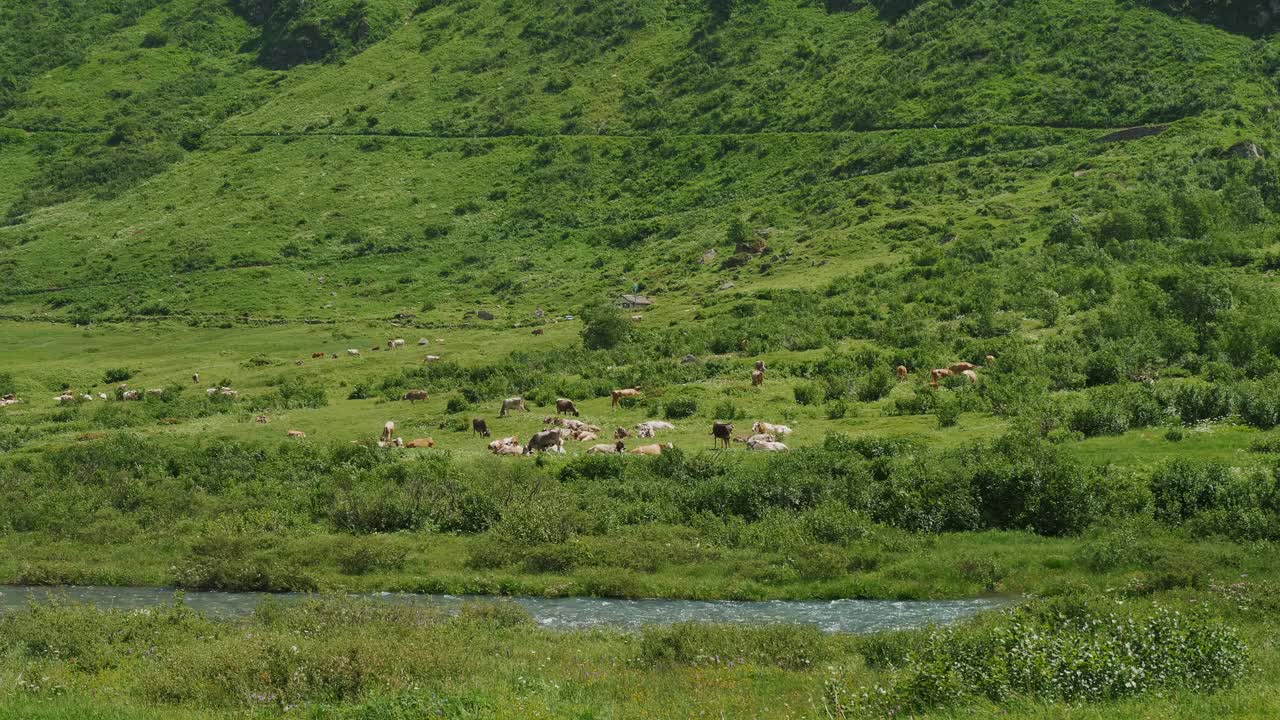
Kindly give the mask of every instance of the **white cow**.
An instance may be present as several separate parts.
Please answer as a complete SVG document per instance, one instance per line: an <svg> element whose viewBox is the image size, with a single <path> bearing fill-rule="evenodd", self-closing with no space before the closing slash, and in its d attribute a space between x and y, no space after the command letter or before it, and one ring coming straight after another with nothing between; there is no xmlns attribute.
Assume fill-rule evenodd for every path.
<svg viewBox="0 0 1280 720"><path fill-rule="evenodd" d="M777 425L764 422L758 421L753 424L753 432L759 434L763 433L778 436L786 436L793 432L790 427L783 425Z"/></svg>

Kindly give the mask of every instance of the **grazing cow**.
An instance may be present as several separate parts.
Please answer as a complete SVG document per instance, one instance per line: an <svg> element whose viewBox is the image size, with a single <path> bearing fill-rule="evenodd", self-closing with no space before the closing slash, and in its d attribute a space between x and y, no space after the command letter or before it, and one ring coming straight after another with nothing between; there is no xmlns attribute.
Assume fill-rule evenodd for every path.
<svg viewBox="0 0 1280 720"><path fill-rule="evenodd" d="M435 355L427 355L424 359L424 363L430 363L439 361L442 357Z"/></svg>
<svg viewBox="0 0 1280 720"><path fill-rule="evenodd" d="M380 438L384 442L390 442L394 436L396 426L394 421L387 421L384 425Z"/></svg>
<svg viewBox="0 0 1280 720"><path fill-rule="evenodd" d="M759 434L763 433L778 436L785 436L792 433L792 429L789 426L772 424L766 422L758 421L753 424L752 429L754 433Z"/></svg>
<svg viewBox="0 0 1280 720"><path fill-rule="evenodd" d="M490 433L485 420L480 418L474 418L471 424L473 432L485 437L489 437Z"/></svg>
<svg viewBox="0 0 1280 720"><path fill-rule="evenodd" d="M346 351L348 356L357 357L361 354L359 349L350 348Z"/></svg>
<svg viewBox="0 0 1280 720"><path fill-rule="evenodd" d="M428 398L428 393L426 390L418 389L408 391L404 394L403 399L411 402L422 401L426 401Z"/></svg>
<svg viewBox="0 0 1280 720"><path fill-rule="evenodd" d="M527 407L523 398L516 397L506 399L502 402L500 410L500 417L505 417L508 411L521 410L519 411L529 412Z"/></svg>
<svg viewBox="0 0 1280 720"><path fill-rule="evenodd" d="M611 406L616 408L623 398L629 398L642 396L642 392L640 388L636 387L634 388L616 389L611 392Z"/></svg>
<svg viewBox="0 0 1280 720"><path fill-rule="evenodd" d="M405 443L404 447L409 448L435 448L435 443L433 439L428 437L429 438L419 438Z"/></svg>
<svg viewBox="0 0 1280 720"><path fill-rule="evenodd" d="M577 418L580 414L572 400L560 398L556 400L556 410L557 414L571 414Z"/></svg>
<svg viewBox="0 0 1280 720"><path fill-rule="evenodd" d="M615 439L620 440L626 439L630 436L630 432L625 428L620 426L615 429Z"/></svg>
<svg viewBox="0 0 1280 720"><path fill-rule="evenodd" d="M255 417L255 422L259 424L268 424L269 420L268 416L264 415L259 415Z"/></svg>
<svg viewBox="0 0 1280 720"><path fill-rule="evenodd" d="M311 359L321 359L325 357L326 353L324 352L316 352L311 354Z"/></svg>
<svg viewBox="0 0 1280 720"><path fill-rule="evenodd" d="M939 381L954 374L949 368L941 368L939 369L935 369L931 371L931 378L930 385L936 389L939 385Z"/></svg>
<svg viewBox="0 0 1280 720"><path fill-rule="evenodd" d="M545 452L549 451L564 454L563 446L564 438L559 429L552 429L539 432L534 434L524 448L524 454L531 455L536 451L540 451Z"/></svg>
<svg viewBox="0 0 1280 720"><path fill-rule="evenodd" d="M760 370L754 370L751 377L752 379L752 385L757 387L762 386L765 378L765 373Z"/></svg>
<svg viewBox="0 0 1280 720"><path fill-rule="evenodd" d="M621 454L625 452L625 444L620 440L612 444L600 444L594 445L586 450L587 454Z"/></svg>
<svg viewBox="0 0 1280 720"><path fill-rule="evenodd" d="M388 339L387 345L388 349L397 349L401 348L405 346L406 342L403 338Z"/></svg>
<svg viewBox="0 0 1280 720"><path fill-rule="evenodd" d="M511 436L490 442L488 445L489 450L497 454L502 447L512 447L519 448L522 453L523 449L519 440L518 436Z"/></svg>
<svg viewBox="0 0 1280 720"><path fill-rule="evenodd" d="M726 450L730 445L732 433L734 427L732 423L723 423L718 421L713 423L712 431L713 439L713 447L719 447L722 442Z"/></svg>
<svg viewBox="0 0 1280 720"><path fill-rule="evenodd" d="M662 444L655 444L639 446L629 451L632 454L654 456L658 456L662 454L664 450L669 450L673 448L672 443L666 443Z"/></svg>
<svg viewBox="0 0 1280 720"><path fill-rule="evenodd" d="M306 436L305 432L298 430L288 430L286 434L288 438L305 438Z"/></svg>
<svg viewBox="0 0 1280 720"><path fill-rule="evenodd" d="M531 331L531 335L540 336L544 335L544 329L540 328L537 328Z"/></svg>
<svg viewBox="0 0 1280 720"><path fill-rule="evenodd" d="M977 375L975 371L971 370L966 370L961 373L961 375L968 379L971 385L976 385L978 381Z"/></svg>
<svg viewBox="0 0 1280 720"><path fill-rule="evenodd" d="M969 371L979 369L979 366L966 362L959 362L951 365L947 368L953 374L960 374L965 371Z"/></svg>
<svg viewBox="0 0 1280 720"><path fill-rule="evenodd" d="M898 381L903 381L907 380L908 376L908 368L903 365L898 365L895 370Z"/></svg>
<svg viewBox="0 0 1280 720"><path fill-rule="evenodd" d="M789 450L787 446L780 442L771 442L765 441L753 442L748 439L748 448L754 451L777 452L785 452Z"/></svg>
<svg viewBox="0 0 1280 720"><path fill-rule="evenodd" d="M194 373L193 372L192 380L193 378L193 383L198 385L200 382L200 377L198 372Z"/></svg>

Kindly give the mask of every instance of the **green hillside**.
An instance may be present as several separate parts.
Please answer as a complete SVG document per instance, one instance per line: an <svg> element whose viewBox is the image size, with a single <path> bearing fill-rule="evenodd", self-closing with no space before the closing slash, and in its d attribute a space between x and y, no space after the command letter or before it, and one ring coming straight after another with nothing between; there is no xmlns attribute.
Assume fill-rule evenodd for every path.
<svg viewBox="0 0 1280 720"><path fill-rule="evenodd" d="M1280 3L1231 0L16 0L0 7L0 398L0 490L0 583L174 586L195 589L734 599L951 599L998 593L1023 605L958 627L856 637L791 629L706 627L565 633L536 628L509 606L469 605L458 619L334 600L217 624L174 608L138 616L68 606L0 616L0 717L72 717L91 704L110 717L800 717L1255 718L1280 716L1276 542L1280 537ZM492 457L471 421L525 440L545 427L558 399L570 397L601 437L567 443L567 456ZM786 453L712 449L711 422L789 424ZM663 417L677 427L627 444L673 443L656 458L586 453L621 429ZM372 439L390 419L405 440L432 438L431 449L380 448ZM977 366L975 381L928 374L962 361ZM618 308L622 293L652 297L652 309ZM613 404L610 391L634 386L642 397ZM498 412L515 395L531 412Z"/></svg>

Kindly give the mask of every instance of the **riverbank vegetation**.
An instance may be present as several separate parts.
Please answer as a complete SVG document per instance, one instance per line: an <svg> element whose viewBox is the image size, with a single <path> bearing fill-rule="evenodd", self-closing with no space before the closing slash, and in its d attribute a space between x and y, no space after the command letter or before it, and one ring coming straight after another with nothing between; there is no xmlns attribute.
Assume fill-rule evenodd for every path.
<svg viewBox="0 0 1280 720"><path fill-rule="evenodd" d="M557 717L619 715L630 717L695 717L708 711L738 717L820 718L885 717L952 717L954 713L1008 713L1023 717L1092 717L1103 706L1108 717L1129 718L1155 711L1166 717L1257 717L1277 700L1265 677L1278 666L1275 649L1263 639L1278 610L1270 587L1250 582L1179 593L1179 602L1219 598L1235 629L1198 611L1179 614L1131 589L1106 595L1076 589L946 630L905 631L866 637L821 634L815 628L683 625L648 628L637 634L606 630L570 633L539 629L516 605L467 603L457 615L336 598L289 605L267 602L245 621L211 621L178 603L144 612L111 611L66 604L41 605L1 618L0 711L54 719L92 696L102 717L204 716L411 717Z"/></svg>

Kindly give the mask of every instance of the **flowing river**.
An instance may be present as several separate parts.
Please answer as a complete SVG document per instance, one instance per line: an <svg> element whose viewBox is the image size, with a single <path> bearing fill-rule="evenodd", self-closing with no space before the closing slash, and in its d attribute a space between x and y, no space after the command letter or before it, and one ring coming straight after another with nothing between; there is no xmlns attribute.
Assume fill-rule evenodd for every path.
<svg viewBox="0 0 1280 720"><path fill-rule="evenodd" d="M557 598L527 597L504 598L496 597L379 593L351 597L450 609L470 600L512 601L522 607L541 625L549 628L572 629L608 627L634 630L645 625L688 622L768 624L772 623L813 624L825 632L869 633L952 623L980 612L1008 606L1010 600L1001 597L942 601L841 600L823 601L710 601L651 599L629 600L581 597ZM78 586L46 587L0 586L0 614L25 608L29 602L67 601L94 605L102 609L136 610L174 602L176 590L169 588ZM298 593L272 594L249 592L182 591L185 604L209 616L231 618L249 614L268 596L288 603L318 596Z"/></svg>

